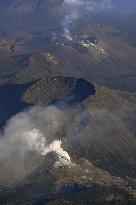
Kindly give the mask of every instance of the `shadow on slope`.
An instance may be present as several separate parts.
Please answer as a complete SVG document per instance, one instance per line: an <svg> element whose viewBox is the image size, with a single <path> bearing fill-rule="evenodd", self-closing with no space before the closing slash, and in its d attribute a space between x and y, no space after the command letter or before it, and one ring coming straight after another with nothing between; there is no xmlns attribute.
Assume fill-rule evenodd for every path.
<svg viewBox="0 0 136 205"><path fill-rule="evenodd" d="M81 78L79 79L78 79L74 87L69 94L69 95L62 99L57 99L53 100L50 104L51 105L55 104L58 107L62 109L64 108L68 108L74 106L75 106L81 103L87 98L91 95L95 95L96 92L95 87L94 85L87 81Z"/></svg>
<svg viewBox="0 0 136 205"><path fill-rule="evenodd" d="M20 85L18 84L14 85L10 85L8 84L0 87L0 127L2 127L11 116L21 111L25 108L31 105L29 104L21 101L21 98L23 94L28 88L31 84L29 83L30 84Z"/></svg>
<svg viewBox="0 0 136 205"><path fill-rule="evenodd" d="M62 109L66 109L75 106L79 104L91 95L94 95L96 91L94 85L87 81L83 79L76 79L76 83L74 84L75 80L74 78L70 80L73 81L73 87L71 91L71 86L68 86L69 83L66 77L62 78L63 83L62 86L66 87L69 91L65 93L65 91L60 87L55 87L54 81L55 77L52 77L50 81L42 85L38 85L34 82L26 84L8 84L0 87L0 127L2 127L11 116L21 111L25 108L31 105L33 105L37 103L41 103L45 105L55 105L57 108ZM35 91L31 92L30 98L32 98L32 100L28 101L26 99L22 99L23 96L25 92L30 89L32 85L37 86L39 87L34 87L34 90ZM37 101L33 101L33 97L37 88L38 92ZM62 80L58 78L57 83L61 85L60 81ZM54 99L58 94L60 95L58 99ZM42 95L45 96L45 100L41 98ZM45 87L47 87L47 91L44 91ZM41 89L41 93L39 92L39 88ZM49 99L49 104L48 102Z"/></svg>

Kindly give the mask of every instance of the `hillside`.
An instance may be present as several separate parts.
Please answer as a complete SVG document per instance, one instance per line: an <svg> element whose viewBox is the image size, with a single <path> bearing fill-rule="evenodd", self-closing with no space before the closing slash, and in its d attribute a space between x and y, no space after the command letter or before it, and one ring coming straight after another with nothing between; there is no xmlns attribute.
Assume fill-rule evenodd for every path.
<svg viewBox="0 0 136 205"><path fill-rule="evenodd" d="M10 86L10 90L14 86L14 92L20 90L21 94L18 102L10 102L10 106L15 106L22 102L28 105L33 105L39 103L42 105L54 106L58 109L57 113L63 117L59 122L58 130L55 134L55 138L61 139L63 145L70 155L72 164L68 166L56 167L52 164L56 161L56 157L50 154L45 157L42 157L32 152L28 152L25 159L20 161L20 155L12 154L8 160L2 162L0 170L1 176L0 180L3 185L1 188L1 204L8 203L13 204L16 202L20 204L29 203L43 204L48 201L48 204L68 204L72 203L76 204L80 193L81 199L80 204L89 203L91 198L93 203L99 204L99 202L109 204L114 202L122 204L130 202L135 203L135 193L134 189L135 185L135 150L136 142L134 134L136 132L134 123L136 107L132 102L127 101L122 94L94 83L96 92L90 95L92 88L92 84L86 84L88 81L82 81L87 86L89 86L89 93L84 93L87 87L83 90L84 96L80 91L80 99L77 87L79 79L67 78L57 76L43 79L26 86L24 91L17 85ZM68 104L66 99L71 99L70 94L74 92L74 104ZM41 118L40 113L36 113L37 119ZM5 184L10 184L9 188L4 188ZM45 124L47 119L46 118L40 123ZM11 178L9 173L13 173ZM82 83L82 89L84 87ZM22 193L24 197L22 199ZM54 138L52 134L52 139Z"/></svg>
<svg viewBox="0 0 136 205"><path fill-rule="evenodd" d="M136 205L136 200L136 82L136 4L135 0L58 0L0 0L0 205L119 205Z"/></svg>
<svg viewBox="0 0 136 205"><path fill-rule="evenodd" d="M78 43L80 38L84 36L82 33L81 37L79 36L75 44L75 35L73 35L73 41L70 41L65 38L58 37L55 41L52 37L42 37L14 39L15 38L7 39L1 39L0 42L0 83L10 82L21 83L33 81L41 78L47 75L59 75L75 77L81 77L85 78L89 80L94 80L99 83L115 89L128 90L134 91L135 87L135 52L135 48L130 46L122 41L118 37L114 38L114 42L112 42L113 38L106 38L105 40L101 37L97 45L91 45L87 48L82 45L83 44ZM90 36L95 35L90 33ZM116 39L118 41L115 43Z"/></svg>

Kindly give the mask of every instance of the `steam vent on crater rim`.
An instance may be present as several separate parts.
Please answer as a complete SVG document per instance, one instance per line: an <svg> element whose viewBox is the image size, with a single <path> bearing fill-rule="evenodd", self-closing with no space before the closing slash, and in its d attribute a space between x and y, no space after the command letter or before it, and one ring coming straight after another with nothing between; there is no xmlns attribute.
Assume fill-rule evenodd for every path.
<svg viewBox="0 0 136 205"><path fill-rule="evenodd" d="M0 0L0 205L136 205L136 200L136 92L136 0L115 0Z"/></svg>

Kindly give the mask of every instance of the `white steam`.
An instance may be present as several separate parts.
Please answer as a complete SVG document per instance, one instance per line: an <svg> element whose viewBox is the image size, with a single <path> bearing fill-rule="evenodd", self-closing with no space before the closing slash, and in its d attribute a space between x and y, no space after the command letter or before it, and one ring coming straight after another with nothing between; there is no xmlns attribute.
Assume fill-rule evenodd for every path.
<svg viewBox="0 0 136 205"><path fill-rule="evenodd" d="M61 140L55 140L49 144L48 143L44 135L38 129L34 128L32 130L28 130L28 132L24 133L24 141L26 145L27 146L28 146L31 151L35 151L41 155L45 156L46 155L49 153L53 152L57 154L58 158L58 164L62 164L64 165L69 164L70 160L70 158L69 154L65 151L63 149L61 146L62 142Z"/></svg>
<svg viewBox="0 0 136 205"><path fill-rule="evenodd" d="M46 107L48 108L43 108L39 106L36 106L27 111L18 114L10 119L3 133L1 134L0 139L0 159L3 159L15 152L20 153L25 155L27 152L32 151L44 156L51 152L54 152L57 156L59 165L60 164L64 164L68 165L70 162L70 158L69 154L65 151L63 149L61 146L62 143L61 140L56 140L56 136L58 129L59 131L61 119L63 118L63 114L56 108L52 106Z"/></svg>
<svg viewBox="0 0 136 205"><path fill-rule="evenodd" d="M63 8L65 15L64 20L62 24L63 29L66 37L68 36L69 38L70 27L71 29L71 24L77 20L83 17L85 13L87 13L91 14L92 12L96 12L105 11L111 9L113 5L112 4L112 0L78 0L64 0L63 7Z"/></svg>

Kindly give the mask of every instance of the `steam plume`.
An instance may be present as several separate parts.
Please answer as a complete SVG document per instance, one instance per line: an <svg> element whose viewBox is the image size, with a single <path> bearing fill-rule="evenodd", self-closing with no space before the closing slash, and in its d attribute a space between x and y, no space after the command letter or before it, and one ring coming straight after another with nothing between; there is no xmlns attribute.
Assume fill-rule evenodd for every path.
<svg viewBox="0 0 136 205"><path fill-rule="evenodd" d="M64 32L66 37L69 37L70 27L71 29L71 24L80 18L82 18L85 13L89 13L96 12L104 11L112 8L112 0L97 0L99 1L91 0L64 0L63 7L63 8L65 15L64 20L62 24Z"/></svg>
<svg viewBox="0 0 136 205"><path fill-rule="evenodd" d="M62 149L61 144L62 144L61 140L56 140L56 134L59 127L60 119L64 118L63 117L63 114L56 108L52 106L51 107L43 108L39 106L36 106L27 111L18 114L10 119L5 129L3 134L1 134L0 139L0 159L3 159L7 157L14 152L17 152L25 154L29 151L32 151L44 156L51 152L55 152L58 157L58 160L60 164L62 163L67 165L70 161L70 157L68 153Z"/></svg>

